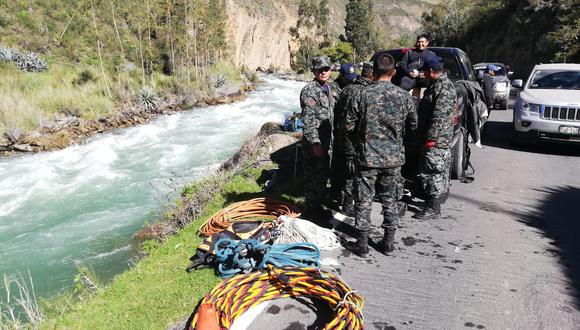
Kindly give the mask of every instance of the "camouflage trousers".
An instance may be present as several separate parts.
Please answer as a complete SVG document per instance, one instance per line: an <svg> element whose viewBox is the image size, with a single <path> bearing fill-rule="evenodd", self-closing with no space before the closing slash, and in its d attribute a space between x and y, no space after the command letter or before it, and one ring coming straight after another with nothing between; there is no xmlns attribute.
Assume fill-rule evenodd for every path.
<svg viewBox="0 0 580 330"><path fill-rule="evenodd" d="M403 180L401 174L401 167L395 168L360 168L355 179L355 218L357 228L362 231L370 231L370 218L373 199L376 193L382 205L383 222L382 228L397 227L399 219L399 206L398 201L402 198L403 190Z"/></svg>
<svg viewBox="0 0 580 330"><path fill-rule="evenodd" d="M321 157L317 157L313 153L311 145L305 141L303 141L303 157L304 179L304 185L305 207L309 208L312 207L317 207L326 201L327 191L327 186L329 175L330 157L328 154Z"/></svg>
<svg viewBox="0 0 580 330"><path fill-rule="evenodd" d="M336 153L333 153L331 184L331 198L339 202L342 206L351 205L354 201L354 177L356 172L354 160L353 156Z"/></svg>
<svg viewBox="0 0 580 330"><path fill-rule="evenodd" d="M437 198L448 192L449 188L451 157L451 151L447 148L432 148L423 152L420 162L419 175L418 175L422 190L428 198Z"/></svg>

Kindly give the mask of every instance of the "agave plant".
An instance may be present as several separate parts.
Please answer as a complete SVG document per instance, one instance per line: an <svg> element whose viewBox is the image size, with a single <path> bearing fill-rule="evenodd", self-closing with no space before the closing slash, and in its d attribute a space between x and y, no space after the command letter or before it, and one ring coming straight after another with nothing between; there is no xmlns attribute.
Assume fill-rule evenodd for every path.
<svg viewBox="0 0 580 330"><path fill-rule="evenodd" d="M149 111L151 111L157 109L159 105L159 99L155 92L152 88L148 86L143 86L139 91L138 97L138 101L141 107Z"/></svg>
<svg viewBox="0 0 580 330"><path fill-rule="evenodd" d="M210 78L213 84L214 88L219 88L223 86L226 82L226 77L222 74L219 74L215 75Z"/></svg>
<svg viewBox="0 0 580 330"><path fill-rule="evenodd" d="M13 50L7 47L0 46L0 61L5 61L9 62L12 61L13 55Z"/></svg>
<svg viewBox="0 0 580 330"><path fill-rule="evenodd" d="M12 59L15 63L22 71L33 72L40 72L48 70L46 63L42 60L34 53L30 52L29 54L23 55L16 53L14 54Z"/></svg>

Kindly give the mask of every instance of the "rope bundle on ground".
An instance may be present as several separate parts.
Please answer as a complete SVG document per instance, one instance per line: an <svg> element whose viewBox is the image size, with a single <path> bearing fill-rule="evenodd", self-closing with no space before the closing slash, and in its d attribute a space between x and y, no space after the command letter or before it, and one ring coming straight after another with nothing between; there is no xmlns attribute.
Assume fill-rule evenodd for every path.
<svg viewBox="0 0 580 330"><path fill-rule="evenodd" d="M200 231L203 235L208 236L221 231L229 227L233 222L252 219L274 220L283 214L292 217L296 217L300 215L298 208L292 204L268 198L257 198L251 200L235 203L221 210L212 216L201 226Z"/></svg>
<svg viewBox="0 0 580 330"><path fill-rule="evenodd" d="M309 243L279 244L274 245L266 244L254 239L237 241L229 239L220 239L215 246L216 261L218 262L218 272L223 279L241 273L247 273L259 269L266 268L268 264L277 267L320 267L320 251L316 245Z"/></svg>
<svg viewBox="0 0 580 330"><path fill-rule="evenodd" d="M269 267L267 271L237 275L219 284L207 294L197 309L189 329L209 329L208 324L213 324L213 329L229 329L232 325L233 321L249 309L263 302L281 298L294 297L306 297L326 301L334 313L334 318L323 329L364 329L364 322L362 311L364 304L363 298L340 279L327 272L314 268L277 268Z"/></svg>
<svg viewBox="0 0 580 330"><path fill-rule="evenodd" d="M292 243L307 242L314 243L320 250L331 250L340 247L340 242L338 236L332 230L318 226L310 221L288 216L280 216L276 229L278 230L279 234L275 240L276 244L286 243L287 244Z"/></svg>

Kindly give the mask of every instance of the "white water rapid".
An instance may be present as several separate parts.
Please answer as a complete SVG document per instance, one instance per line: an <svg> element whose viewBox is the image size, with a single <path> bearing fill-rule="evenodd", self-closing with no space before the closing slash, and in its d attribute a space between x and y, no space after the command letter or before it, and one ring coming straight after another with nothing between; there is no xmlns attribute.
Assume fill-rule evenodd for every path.
<svg viewBox="0 0 580 330"><path fill-rule="evenodd" d="M154 214L185 184L207 175L239 148L245 139L257 133L262 124L269 121L280 122L284 112L299 111L298 96L303 83L267 77L265 82L244 101L228 105L212 106L160 117L145 125L97 135L82 145L70 147L64 150L12 158L0 159L0 274L31 273L37 294L46 297L72 285L77 265L89 265L105 281L125 269L135 253L132 243L132 235L148 221L154 220Z"/></svg>

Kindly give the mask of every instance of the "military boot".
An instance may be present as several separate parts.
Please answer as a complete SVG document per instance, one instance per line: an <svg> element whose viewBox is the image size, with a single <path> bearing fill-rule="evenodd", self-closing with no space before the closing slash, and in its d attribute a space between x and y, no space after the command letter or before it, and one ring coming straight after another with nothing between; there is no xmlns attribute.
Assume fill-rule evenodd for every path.
<svg viewBox="0 0 580 330"><path fill-rule="evenodd" d="M401 218L405 215L407 210L408 204L406 202L400 201L398 203L398 216Z"/></svg>
<svg viewBox="0 0 580 330"><path fill-rule="evenodd" d="M439 197L440 205L446 204L445 203L447 202L449 193L447 192L443 194Z"/></svg>
<svg viewBox="0 0 580 330"><path fill-rule="evenodd" d="M426 201L426 205L427 204L423 210L416 214L415 214L414 218L422 220L427 220L436 219L440 216L441 212L441 203L440 198L431 198Z"/></svg>
<svg viewBox="0 0 580 330"><path fill-rule="evenodd" d="M367 258L368 256L369 251L368 240L368 231L359 231L358 234L357 241L355 242L346 242L344 246L347 249L362 258Z"/></svg>
<svg viewBox="0 0 580 330"><path fill-rule="evenodd" d="M386 227L384 230L384 237L382 242L381 251L383 254L387 255L391 255L391 254L394 250L395 235L396 231L396 227Z"/></svg>

